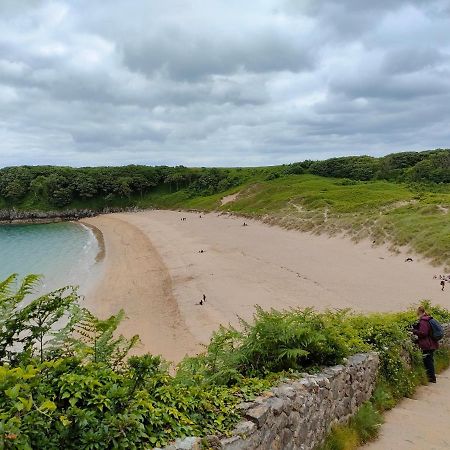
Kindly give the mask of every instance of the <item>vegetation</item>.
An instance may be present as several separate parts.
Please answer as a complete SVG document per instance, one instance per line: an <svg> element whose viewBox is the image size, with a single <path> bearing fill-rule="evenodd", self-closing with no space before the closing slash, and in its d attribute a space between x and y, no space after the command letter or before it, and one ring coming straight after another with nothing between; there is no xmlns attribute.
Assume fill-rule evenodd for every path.
<svg viewBox="0 0 450 450"><path fill-rule="evenodd" d="M319 233L346 233L358 240L368 237L377 244L388 243L395 249L407 244L436 263L450 265L450 222L448 218L450 207L450 150L435 150L424 152L408 152L392 154L381 158L373 158L368 156L335 158L324 161L306 161L281 166L254 168L214 169L204 168L131 166L119 167L78 168L42 166L25 166L0 169L0 214L13 210L20 211L89 210L102 211L106 208L148 207L207 210L221 210L258 218L290 228ZM237 200L222 206L220 201L225 195L238 192Z"/></svg>
<svg viewBox="0 0 450 450"><path fill-rule="evenodd" d="M281 377L296 377L306 371L315 372L325 365L341 363L347 356L361 351L376 350L380 354L381 368L378 388L371 402L364 406L347 427L337 428L330 437L330 448L338 448L344 436L347 442L365 442L376 434L380 412L391 407L403 396L411 394L416 386L425 380L420 354L409 338L408 327L415 319L414 309L402 313L362 315L347 310L318 313L311 309L279 312L257 309L252 323L242 321L239 328L223 327L215 333L203 354L182 360L174 376L169 373L167 363L157 356L128 356L128 352L138 341L137 335L129 340L116 334L117 327L124 316L123 311L106 320L99 320L80 306L76 288L68 287L34 299L29 298L38 280L36 276L27 276L18 286L16 277L12 276L0 284L0 447L5 449L58 448L139 448L164 445L175 438L187 435L227 434L240 418L237 405L270 387ZM427 304L433 315L442 322L450 322L450 314L447 310ZM442 350L438 366L448 366L449 353Z"/></svg>
<svg viewBox="0 0 450 450"><path fill-rule="evenodd" d="M132 206L168 194L183 193L172 197L169 203L217 194L249 182L270 181L287 176L308 173L324 177L345 178L344 184L352 184L352 181L364 181L385 180L399 182L412 182L442 184L450 182L450 150L433 150L435 151L398 153L379 158L360 156L334 158L323 161L305 161L276 167L224 169L212 168L190 169L183 166L174 167L160 166L156 167L140 166L78 168L47 166L29 166L0 168L0 207L24 209L75 208L79 207L99 209L108 206Z"/></svg>
<svg viewBox="0 0 450 450"><path fill-rule="evenodd" d="M0 448L11 449L45 448L139 448L166 444L175 438L187 435L227 434L239 419L238 403L252 398L282 377L295 377L305 371L315 372L323 366L341 363L348 356L357 352L375 350L380 354L381 368L377 388L370 402L364 405L348 425L335 428L325 444L325 449L352 449L376 436L383 411L392 408L401 397L411 395L417 385L425 381L420 352L409 340L408 327L415 319L414 309L400 313L361 315L345 310L320 313L313 310L265 311L258 308L252 322L241 321L239 328L222 327L213 336L202 355L183 359L172 376L168 364L159 357L150 355L132 357L127 354L138 343L138 336L127 339L115 332L126 314L122 311L106 320L100 320L80 306L76 287L66 287L30 301L38 278L31 274L19 284L15 275L0 283ZM357 239L369 237L377 243L389 242L395 246L407 245L438 263L450 263L450 222L447 217L450 206L450 150L391 154L382 158L360 157L335 158L325 161L306 161L277 167L221 169L198 169L140 166L84 168L22 166L0 169L0 210L39 211L89 209L97 211L112 207L140 207L218 209L257 218L291 228L322 233L345 232ZM433 315L442 322L450 322L450 312L427 304ZM450 355L446 349L437 352L437 369L449 367ZM222 196L239 192L238 199L221 206Z"/></svg>

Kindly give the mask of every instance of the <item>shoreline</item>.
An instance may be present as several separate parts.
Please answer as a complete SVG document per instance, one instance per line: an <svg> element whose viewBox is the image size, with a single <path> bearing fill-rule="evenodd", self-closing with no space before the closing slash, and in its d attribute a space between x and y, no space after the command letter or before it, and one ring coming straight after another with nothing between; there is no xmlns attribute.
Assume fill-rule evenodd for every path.
<svg viewBox="0 0 450 450"><path fill-rule="evenodd" d="M354 243L349 238L320 236L285 229L253 220L246 220L250 227L242 227L242 218L216 213L202 214L201 220L198 213L161 210L148 210L143 212L102 215L85 221L99 229L105 239L105 274L88 300L96 311L114 313L123 308L129 317L120 331L129 336L129 332L142 335L143 350L161 354L167 359L177 362L186 354L195 354L221 324L238 325L238 317L248 320L252 318L256 303L264 308L288 309L292 307L349 308L363 312L393 311L403 309L424 298L442 301L438 285L432 281L432 275L439 270L414 255L414 263L405 263L403 254L395 255L385 247L371 247L370 242ZM204 306L197 304L204 293L208 299Z"/></svg>
<svg viewBox="0 0 450 450"><path fill-rule="evenodd" d="M159 255L148 238L136 228L112 215L83 220L83 223L97 229L102 234L105 246L103 274L85 298L85 305L103 320L124 308L127 318L118 328L118 332L129 338L137 333L141 339L141 345L131 352L139 354L150 352L154 354L161 354L170 361L179 362L187 353L192 354L199 352L200 348L191 335L184 322L172 292L172 280ZM182 347L177 344L178 339L183 341Z"/></svg>
<svg viewBox="0 0 450 450"><path fill-rule="evenodd" d="M105 240L102 231L97 227L83 220L78 220L80 221L75 221L72 223L78 223L83 225L91 230L94 235L95 238L99 247L99 249L95 258L95 262L98 263L104 261L106 254L106 249Z"/></svg>

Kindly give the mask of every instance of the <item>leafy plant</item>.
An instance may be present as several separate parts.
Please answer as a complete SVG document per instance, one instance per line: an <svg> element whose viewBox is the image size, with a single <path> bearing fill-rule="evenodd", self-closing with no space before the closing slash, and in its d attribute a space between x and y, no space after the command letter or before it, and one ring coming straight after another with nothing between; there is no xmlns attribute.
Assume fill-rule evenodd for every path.
<svg viewBox="0 0 450 450"><path fill-rule="evenodd" d="M392 407L402 396L411 394L424 377L421 355L409 340L408 327L415 319L415 308L399 313L362 315L347 310L318 312L311 310L267 311L257 308L253 322L241 321L240 328L222 327L214 335L204 353L181 362L174 377L168 371L169 365L158 356L146 355L128 357L128 352L138 340L137 335L129 340L117 334L119 324L126 317L123 311L103 321L79 306L76 288L65 288L32 300L28 298L39 279L32 275L14 287L14 276L0 283L1 337L2 364L0 368L0 449L72 449L145 448L165 445L179 437L189 435L228 434L240 418L239 402L252 400L283 377L298 377L302 371L314 371L325 365L340 363L349 355L363 351L377 350L381 359L380 377L371 402L363 405L348 425L334 428L324 448L349 450L375 437L380 423L380 413ZM445 308L425 304L429 311L441 322L450 321L450 314ZM445 367L450 361L449 351L441 350L436 354L437 368Z"/></svg>
<svg viewBox="0 0 450 450"><path fill-rule="evenodd" d="M17 280L17 275L12 275L0 284L0 361L7 361L13 364L18 358L33 357L36 353L36 346L41 363L44 359L44 342L50 339L55 331L55 325L78 299L76 289L69 286L47 294L28 302L27 296L32 293L40 279L38 275L30 275L24 278L18 288L14 291L13 286Z"/></svg>

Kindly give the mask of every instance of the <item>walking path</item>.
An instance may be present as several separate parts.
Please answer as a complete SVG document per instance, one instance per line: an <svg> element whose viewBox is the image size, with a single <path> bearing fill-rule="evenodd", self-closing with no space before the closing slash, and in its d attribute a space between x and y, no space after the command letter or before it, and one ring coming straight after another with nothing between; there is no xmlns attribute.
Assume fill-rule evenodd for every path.
<svg viewBox="0 0 450 450"><path fill-rule="evenodd" d="M438 376L438 383L419 388L413 399L406 399L385 415L385 422L381 428L380 439L364 447L364 450L450 450L450 369Z"/></svg>

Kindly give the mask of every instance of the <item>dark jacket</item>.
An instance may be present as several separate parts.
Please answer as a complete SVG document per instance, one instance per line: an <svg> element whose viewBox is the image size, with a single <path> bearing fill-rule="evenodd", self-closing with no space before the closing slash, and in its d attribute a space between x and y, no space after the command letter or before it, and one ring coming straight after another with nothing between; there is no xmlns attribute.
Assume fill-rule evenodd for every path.
<svg viewBox="0 0 450 450"><path fill-rule="evenodd" d="M418 326L412 331L418 338L417 344L420 349L427 351L431 350L435 350L439 348L438 342L432 339L431 334L432 336L432 330L429 321L431 317L427 315L423 315L419 321Z"/></svg>

